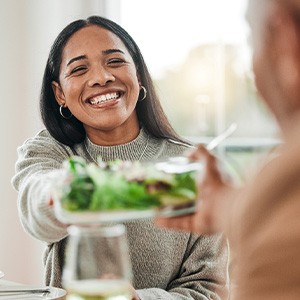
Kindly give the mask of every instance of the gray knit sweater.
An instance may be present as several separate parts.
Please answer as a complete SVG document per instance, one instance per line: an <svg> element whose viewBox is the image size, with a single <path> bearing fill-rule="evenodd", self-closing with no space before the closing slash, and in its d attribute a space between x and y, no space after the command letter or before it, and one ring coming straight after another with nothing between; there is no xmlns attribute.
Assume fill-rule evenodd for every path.
<svg viewBox="0 0 300 300"><path fill-rule="evenodd" d="M100 146L92 144L88 139L72 148L64 145L53 139L47 131L43 130L34 137L27 140L18 150L18 159L16 165L16 173L12 180L13 186L18 192L18 206L21 222L27 232L36 238L46 243L46 248L44 257L45 267L45 283L52 286L61 287L61 274L64 261L64 254L67 237L67 226L56 219L53 208L48 205L51 178L57 169L61 168L63 161L71 155L78 155L91 162L101 155L102 159L106 161L117 159L128 160L154 160L182 154L188 146L173 141L154 138L142 130L136 139L124 145L110 146ZM141 299L173 299L222 299L227 293L227 249L223 245L223 240L221 236L199 236L157 228L150 219L141 221L133 221L125 223L126 227L133 271L133 285Z"/></svg>

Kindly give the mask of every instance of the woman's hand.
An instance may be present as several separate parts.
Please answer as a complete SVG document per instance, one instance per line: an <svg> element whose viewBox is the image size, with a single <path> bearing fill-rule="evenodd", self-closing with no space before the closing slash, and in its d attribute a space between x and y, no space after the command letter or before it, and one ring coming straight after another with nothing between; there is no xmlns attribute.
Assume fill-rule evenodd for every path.
<svg viewBox="0 0 300 300"><path fill-rule="evenodd" d="M187 156L192 160L197 160L202 161L204 166L203 171L198 175L197 180L198 199L196 205L196 212L192 214L178 217L168 218L157 218L156 224L163 227L180 230L202 234L213 234L223 231L223 226L227 219L228 210L233 199L238 190L237 188L234 188L229 179L224 177L224 175L219 169L217 160L204 146L200 145Z"/></svg>

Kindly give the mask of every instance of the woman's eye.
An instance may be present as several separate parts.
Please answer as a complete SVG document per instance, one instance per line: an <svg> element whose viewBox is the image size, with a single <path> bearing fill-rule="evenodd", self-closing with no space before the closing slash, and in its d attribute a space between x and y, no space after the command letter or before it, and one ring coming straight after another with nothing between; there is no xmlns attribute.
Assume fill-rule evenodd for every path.
<svg viewBox="0 0 300 300"><path fill-rule="evenodd" d="M108 61L108 64L113 65L120 65L125 63L126 62L122 59L116 58L114 59L112 59Z"/></svg>
<svg viewBox="0 0 300 300"><path fill-rule="evenodd" d="M80 73L84 72L87 68L83 66L78 66L80 67L77 67L70 71L72 72L69 73L73 74L76 73Z"/></svg>

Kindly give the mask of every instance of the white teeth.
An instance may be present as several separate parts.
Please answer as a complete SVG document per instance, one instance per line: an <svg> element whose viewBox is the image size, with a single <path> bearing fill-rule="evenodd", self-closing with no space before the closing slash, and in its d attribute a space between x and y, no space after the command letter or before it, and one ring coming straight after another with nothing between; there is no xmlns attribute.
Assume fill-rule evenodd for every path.
<svg viewBox="0 0 300 300"><path fill-rule="evenodd" d="M114 93L106 94L107 95L102 95L95 97L91 99L90 98L90 103L94 105L103 103L112 99L117 99L119 97L119 93L115 92Z"/></svg>

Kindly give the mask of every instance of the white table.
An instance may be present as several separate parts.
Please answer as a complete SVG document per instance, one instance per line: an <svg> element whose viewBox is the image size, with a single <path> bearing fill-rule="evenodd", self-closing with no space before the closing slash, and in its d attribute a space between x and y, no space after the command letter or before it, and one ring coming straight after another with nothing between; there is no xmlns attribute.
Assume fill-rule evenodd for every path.
<svg viewBox="0 0 300 300"><path fill-rule="evenodd" d="M19 300L23 299L32 300L37 300L46 299L44 300L56 299L65 300L66 298L64 294L62 297L62 295L64 291L61 289L50 287L50 293L45 294L45 296L42 296L39 292L39 294L30 293L14 295L5 295L1 294L1 291L11 287L12 288L45 288L42 286L35 286L23 284L12 281L11 281L4 279L0 279L0 300Z"/></svg>

